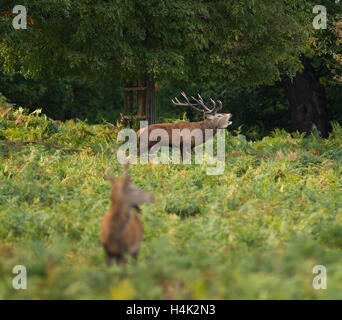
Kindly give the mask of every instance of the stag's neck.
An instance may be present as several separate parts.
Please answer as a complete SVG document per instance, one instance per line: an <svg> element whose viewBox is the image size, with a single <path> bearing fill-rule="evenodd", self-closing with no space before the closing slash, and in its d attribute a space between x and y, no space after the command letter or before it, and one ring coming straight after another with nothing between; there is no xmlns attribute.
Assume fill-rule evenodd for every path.
<svg viewBox="0 0 342 320"><path fill-rule="evenodd" d="M203 123L203 128L206 129L212 129L214 130L214 134L216 134L217 130L217 125L214 121L206 119L202 121Z"/></svg>

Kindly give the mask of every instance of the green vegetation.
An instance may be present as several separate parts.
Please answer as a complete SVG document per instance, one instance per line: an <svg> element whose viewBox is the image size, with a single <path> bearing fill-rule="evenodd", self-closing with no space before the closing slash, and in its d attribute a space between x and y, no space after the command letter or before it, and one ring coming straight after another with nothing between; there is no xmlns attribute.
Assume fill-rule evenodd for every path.
<svg viewBox="0 0 342 320"><path fill-rule="evenodd" d="M223 176L207 176L204 165L131 165L130 171L134 183L155 195L155 204L143 206L141 214L145 229L141 253L137 265L131 260L125 269L116 265L109 269L105 267L104 254L99 241L100 220L109 207L110 185L102 178L109 169L117 176L121 176L123 170L116 160L118 126L107 123L92 125L79 121L56 122L37 112L26 115L22 109L9 110L1 98L0 124L0 298L57 299L125 299L205 299L239 298L274 299L342 298L342 217L342 128L336 123L328 139L321 139L316 129L308 138L276 129L271 136L254 142L247 141L239 132L226 132L226 166ZM26 265L28 273L28 290L14 290L12 286L12 269L17 264ZM314 290L312 268L316 265L326 265L328 276L328 290Z"/></svg>
<svg viewBox="0 0 342 320"><path fill-rule="evenodd" d="M10 101L33 111L38 107L48 116L58 120L76 119L87 120L95 125L103 121L116 122L124 111L123 105L123 86L143 87L150 83L157 83L156 100L157 122L170 118L181 117L181 112L175 111L169 100L184 90L190 95L200 93L207 99L211 98L223 100L224 112L232 112L234 116L233 126L249 138L256 139L269 135L275 128L310 133L314 123L324 138L328 133L330 120L342 124L341 99L341 40L342 36L341 13L341 1L331 0L321 0L320 5L327 7L328 17L327 29L314 29L312 23L315 15L312 8L318 4L313 0L239 0L127 0L89 1L67 0L25 0L20 3L28 9L27 30L17 30L12 27L13 15L10 10L18 3L14 0L2 0L0 4L0 90ZM131 115L137 115L138 101L143 105L141 96L134 104L132 110L125 111ZM145 110L141 107L139 116L148 115L154 107ZM187 116L192 121L196 120L196 115Z"/></svg>
<svg viewBox="0 0 342 320"><path fill-rule="evenodd" d="M302 67L298 56L307 49L307 42L312 30L312 10L310 1L292 0L285 2L281 0L266 0L262 1L248 0L239 1L231 0L218 1L196 0L147 0L111 1L45 0L25 0L21 3L28 8L30 18L27 32L17 32L11 25L12 17L6 15L0 18L0 25L4 27L0 32L0 62L7 71L15 71L29 76L80 77L84 79L135 81L141 78L153 78L158 81L167 80L207 81L213 79L241 84L270 84L279 79L280 67L285 72L293 75ZM0 12L11 9L17 3L13 0L4 0L0 5Z"/></svg>
<svg viewBox="0 0 342 320"><path fill-rule="evenodd" d="M327 7L328 29L313 29L315 0L210 0L91 0L25 0L20 3L28 9L27 30L17 30L12 27L14 0L2 0L0 4L0 299L327 299L342 299L342 117L341 106L342 30L341 1L323 0L319 3ZM210 176L206 174L206 165L133 165L128 169L135 184L154 195L155 203L142 206L141 215L145 228L144 238L138 262L130 261L126 267L106 267L99 239L100 220L109 208L110 184L103 179L109 172L119 178L123 169L117 162L117 135L123 124L120 113L150 117L157 105L157 122L174 122L184 118L194 121L202 119L201 114L173 106L169 100L184 90L189 96L199 93L208 101L210 97L223 102L223 111L233 113L233 124L226 132L226 162L224 175ZM12 285L14 265L26 265L28 274L28 290L14 290ZM316 264L327 267L328 290L315 290L312 284ZM123 94L123 87L148 87L146 96L141 89L136 95ZM18 106L10 106L3 95ZM130 124L136 129L137 119Z"/></svg>

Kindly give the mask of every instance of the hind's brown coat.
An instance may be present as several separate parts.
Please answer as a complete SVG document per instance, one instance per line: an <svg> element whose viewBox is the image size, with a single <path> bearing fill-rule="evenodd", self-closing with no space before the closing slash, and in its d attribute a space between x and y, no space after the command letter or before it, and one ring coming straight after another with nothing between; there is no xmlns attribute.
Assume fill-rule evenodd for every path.
<svg viewBox="0 0 342 320"><path fill-rule="evenodd" d="M113 182L112 201L112 205L108 213L103 218L101 228L100 237L106 256L106 262L109 267L113 258L115 258L118 264L125 263L125 255L130 254L136 259L138 255L143 235L143 225L134 209L125 199L126 193L125 195L126 187L124 179Z"/></svg>

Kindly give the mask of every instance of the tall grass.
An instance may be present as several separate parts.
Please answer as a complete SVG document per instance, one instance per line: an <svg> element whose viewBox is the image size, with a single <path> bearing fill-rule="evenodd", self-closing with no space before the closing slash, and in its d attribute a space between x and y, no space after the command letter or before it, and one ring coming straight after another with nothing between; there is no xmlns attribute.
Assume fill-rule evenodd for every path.
<svg viewBox="0 0 342 320"><path fill-rule="evenodd" d="M251 142L239 133L226 133L226 163L224 175L209 176L201 165L131 165L130 170L133 182L155 196L155 204L142 206L141 217L146 227L138 264L130 261L127 267L105 268L103 251L99 242L99 227L101 218L109 208L110 185L102 178L108 170L121 177L122 170L116 159L118 127L108 124L91 126L78 120L58 123L36 112L27 116L24 111L0 108L0 298L15 299L202 299L277 299L342 298L342 168L342 128L336 123L329 139L322 139L313 133L309 138L279 130L259 141ZM28 290L15 290L12 286L12 268L18 264L26 266L28 275ZM315 265L323 265L327 268L328 290L315 290L311 284L315 275L311 271Z"/></svg>

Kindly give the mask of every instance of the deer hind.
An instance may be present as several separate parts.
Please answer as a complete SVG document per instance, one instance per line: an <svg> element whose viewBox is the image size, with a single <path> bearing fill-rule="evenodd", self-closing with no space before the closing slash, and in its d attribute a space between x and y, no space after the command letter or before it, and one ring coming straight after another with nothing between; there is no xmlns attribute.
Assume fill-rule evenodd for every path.
<svg viewBox="0 0 342 320"><path fill-rule="evenodd" d="M194 153L194 147L205 142L208 137L204 134L206 129L213 129L213 136L216 134L217 130L226 128L233 123L230 120L233 114L227 113L218 113L222 108L222 102L218 99L218 106L213 99L210 99L213 105L212 109L206 106L200 94L198 94L198 98L191 97L194 102L190 102L185 93L183 91L181 94L184 98L186 102L181 102L177 98L171 99L172 103L178 106L187 106L203 114L204 121L194 122L185 122L153 124L145 128L141 129L136 133L140 144L140 153L138 150L138 155L140 155L151 149L154 145L162 140L160 139L156 141L150 141L149 137L152 131L156 129L162 129L166 131L168 138L162 146L167 146L171 147L173 146L180 147L183 160L184 158L184 150L190 150L193 155ZM147 144L142 142L142 135L146 132L146 128L148 131ZM177 142L173 141L173 137L176 137Z"/></svg>
<svg viewBox="0 0 342 320"><path fill-rule="evenodd" d="M105 252L107 266L111 266L113 257L119 265L126 262L125 256L128 254L137 259L141 244L143 233L143 224L139 218L135 209L138 209L139 204L152 202L153 200L150 194L139 189L131 182L128 173L128 167L126 164L125 169L125 177L122 179L115 179L111 177L105 179L112 181L112 189L111 198L112 204L110 210L103 218L100 233L100 239Z"/></svg>

